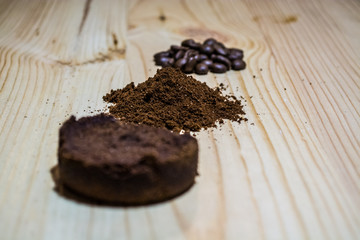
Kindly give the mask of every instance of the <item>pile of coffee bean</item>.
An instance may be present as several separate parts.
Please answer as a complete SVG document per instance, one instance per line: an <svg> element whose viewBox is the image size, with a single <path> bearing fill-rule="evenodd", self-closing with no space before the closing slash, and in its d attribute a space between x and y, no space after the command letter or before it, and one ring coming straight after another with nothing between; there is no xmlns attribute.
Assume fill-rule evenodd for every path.
<svg viewBox="0 0 360 240"><path fill-rule="evenodd" d="M171 45L170 50L159 52L154 55L154 61L157 66L168 67L173 67L181 69L182 72L187 73L194 73L201 75L207 74L209 71L215 73L223 73L230 70L245 70L246 64L243 60L243 50L235 48L226 48L224 44L212 38L208 38L202 44L191 39L182 40L181 46Z"/></svg>

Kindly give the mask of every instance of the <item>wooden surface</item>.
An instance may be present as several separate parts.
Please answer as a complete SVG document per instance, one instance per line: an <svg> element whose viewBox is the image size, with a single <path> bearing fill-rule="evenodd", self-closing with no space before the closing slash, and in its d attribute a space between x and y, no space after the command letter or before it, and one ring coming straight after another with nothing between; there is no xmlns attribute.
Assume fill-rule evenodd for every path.
<svg viewBox="0 0 360 240"><path fill-rule="evenodd" d="M257 1L102 1L98 0L76 1L4 1L0 1L0 239L11 239L204 239L360 239L360 77L360 2L355 0ZM112 88L120 88L132 81L139 83L155 73L156 69L152 61L152 54L191 36L199 41L211 36L224 41L226 45L244 49L248 67L245 71L195 77L213 87L223 82L230 92L247 100L246 111L249 122L241 124L227 122L221 128L202 132L197 136L200 146L200 175L195 186L188 192L175 200L147 207L129 208L103 207L81 204L62 198L53 189L54 185L49 171L56 163L59 124L73 114L79 117L95 113L105 107L101 97Z"/></svg>

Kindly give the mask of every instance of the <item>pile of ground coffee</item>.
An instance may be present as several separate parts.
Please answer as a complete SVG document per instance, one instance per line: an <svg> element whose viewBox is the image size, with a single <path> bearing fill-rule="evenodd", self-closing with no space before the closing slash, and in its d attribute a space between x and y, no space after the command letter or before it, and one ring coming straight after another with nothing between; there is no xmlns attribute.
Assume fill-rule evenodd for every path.
<svg viewBox="0 0 360 240"><path fill-rule="evenodd" d="M160 127L165 127L176 132L182 130L189 131L198 131L203 128L214 127L217 121L222 123L223 119L227 119L239 122L246 119L241 116L245 114L240 100L238 100L233 96L222 96L220 88L212 89L205 84L183 73L178 69L168 67L158 70L155 76L150 78L146 81L135 86L133 82L121 89L113 90L103 97L104 101L115 104L108 108L111 114L125 122L140 123Z"/></svg>
<svg viewBox="0 0 360 240"><path fill-rule="evenodd" d="M207 74L209 70L214 73L223 73L230 70L242 70L246 68L246 64L243 60L243 50L235 48L228 48L222 43L212 38L208 38L202 44L191 39L182 40L181 46L172 45L169 50L156 53L154 57L155 64L159 66L166 67L170 66L178 68L185 73L194 73L201 75Z"/></svg>

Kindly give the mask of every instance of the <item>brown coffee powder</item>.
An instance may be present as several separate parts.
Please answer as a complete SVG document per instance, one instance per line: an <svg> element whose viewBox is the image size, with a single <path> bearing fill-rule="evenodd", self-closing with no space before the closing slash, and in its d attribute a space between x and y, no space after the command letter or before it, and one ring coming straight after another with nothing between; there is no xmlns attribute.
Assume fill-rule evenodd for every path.
<svg viewBox="0 0 360 240"><path fill-rule="evenodd" d="M121 89L113 90L103 97L104 101L115 104L109 107L111 114L125 122L140 123L160 127L164 127L177 132L181 130L189 131L198 131L203 128L214 127L217 121L222 123L223 119L227 119L240 122L247 119L242 117L244 113L241 101L232 96L222 96L219 88L212 89L205 84L183 73L178 69L167 67L157 71L156 75L150 78L146 81L135 86L133 82Z"/></svg>

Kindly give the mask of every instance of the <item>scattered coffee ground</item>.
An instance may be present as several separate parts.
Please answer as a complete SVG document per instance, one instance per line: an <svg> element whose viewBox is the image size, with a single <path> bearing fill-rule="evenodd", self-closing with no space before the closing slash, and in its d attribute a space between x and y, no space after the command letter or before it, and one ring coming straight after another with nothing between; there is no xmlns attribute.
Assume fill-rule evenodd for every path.
<svg viewBox="0 0 360 240"><path fill-rule="evenodd" d="M172 45L169 50L157 53L154 56L154 60L156 65L164 67L168 67L170 66L178 68L185 73L191 73L195 72L196 74L203 75L207 74L209 70L214 73L223 73L230 70L245 70L246 64L243 60L243 50L235 48L226 48L224 44L212 38L208 38L202 44L194 41L193 39L188 39L183 41L180 46Z"/></svg>
<svg viewBox="0 0 360 240"><path fill-rule="evenodd" d="M160 127L165 127L176 132L182 130L189 131L198 131L203 128L214 127L216 122L223 123L223 119L229 119L235 121L248 120L243 117L244 113L241 101L234 97L222 96L220 88L212 89L205 84L183 73L178 69L166 67L157 71L155 76L136 86L132 83L128 84L124 89L113 90L102 98L109 103L115 103L109 109L111 114L125 122L140 123Z"/></svg>

